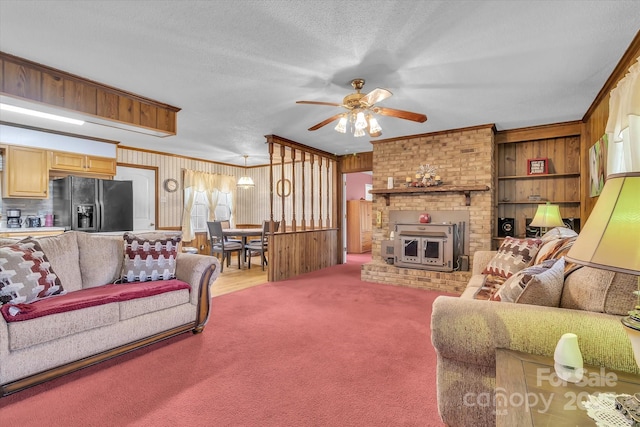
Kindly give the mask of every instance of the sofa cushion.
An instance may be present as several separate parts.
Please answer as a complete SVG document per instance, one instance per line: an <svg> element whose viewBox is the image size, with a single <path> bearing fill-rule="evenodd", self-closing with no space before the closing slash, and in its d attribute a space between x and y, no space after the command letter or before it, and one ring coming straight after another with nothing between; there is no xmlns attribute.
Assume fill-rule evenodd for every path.
<svg viewBox="0 0 640 427"><path fill-rule="evenodd" d="M82 279L80 271L78 243L77 238L78 231L70 231L54 236L40 237L36 239L50 262L52 267L55 271L64 287L67 292L71 292L82 289Z"/></svg>
<svg viewBox="0 0 640 427"><path fill-rule="evenodd" d="M119 279L121 273L124 253L121 235L100 235L83 232L77 232L77 236L79 253L79 262L83 288L91 288L107 284L112 283Z"/></svg>
<svg viewBox="0 0 640 427"><path fill-rule="evenodd" d="M0 312L8 323L18 322L65 312L117 302L125 301L157 295L178 290L190 290L190 284L174 278L173 280L152 282L138 282L130 285L110 284L69 293L59 297L36 302L31 304L22 304L15 306L8 304L1 307Z"/></svg>
<svg viewBox="0 0 640 427"><path fill-rule="evenodd" d="M10 245L0 247L0 302L15 304L26 303L54 296L63 294L65 291L59 279L38 242L29 237Z"/></svg>
<svg viewBox="0 0 640 427"><path fill-rule="evenodd" d="M124 259L121 280L123 283L162 280L167 280L175 278L175 271L178 246L181 239L181 235L167 236L162 235L140 236L128 232L123 235L124 243Z"/></svg>
<svg viewBox="0 0 640 427"><path fill-rule="evenodd" d="M638 278L632 275L584 266L565 278L560 307L579 310L583 310L625 316L633 308L638 299L634 294L638 285Z"/></svg>
<svg viewBox="0 0 640 427"><path fill-rule="evenodd" d="M180 305L185 304L190 302L189 288L187 288L177 290L143 298L138 298L120 302L120 320L124 320L128 319L149 313ZM164 280L162 283L166 283Z"/></svg>
<svg viewBox="0 0 640 427"><path fill-rule="evenodd" d="M544 261L540 264L528 267L516 273L508 279L500 289L495 293L491 299L495 301L509 302L554 307L558 307L560 302L564 280L564 257L557 259L551 259Z"/></svg>
<svg viewBox="0 0 640 427"><path fill-rule="evenodd" d="M24 321L8 323L9 347L12 351L18 350L78 333L118 322L118 303L111 303L98 306L59 313L48 316L39 317ZM63 298L67 295L59 297Z"/></svg>

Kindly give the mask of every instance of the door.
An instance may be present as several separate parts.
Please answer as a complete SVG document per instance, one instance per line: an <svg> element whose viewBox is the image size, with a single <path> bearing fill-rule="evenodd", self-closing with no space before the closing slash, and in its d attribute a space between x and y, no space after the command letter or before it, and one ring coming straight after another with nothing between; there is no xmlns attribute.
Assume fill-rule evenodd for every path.
<svg viewBox="0 0 640 427"><path fill-rule="evenodd" d="M156 206L155 202L156 198L156 169L124 166L117 166L114 179L119 180L130 180L133 184L133 230L156 230Z"/></svg>

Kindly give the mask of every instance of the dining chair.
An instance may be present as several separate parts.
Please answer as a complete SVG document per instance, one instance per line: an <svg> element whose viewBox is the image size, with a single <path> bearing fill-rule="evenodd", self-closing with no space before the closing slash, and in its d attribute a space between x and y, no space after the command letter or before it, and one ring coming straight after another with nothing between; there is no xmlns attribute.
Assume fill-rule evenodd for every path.
<svg viewBox="0 0 640 427"><path fill-rule="evenodd" d="M221 225L223 230L231 228L230 221L228 220L220 220ZM228 242L234 242L241 243L242 245L242 240L238 239L229 238L228 236L225 236L225 241Z"/></svg>
<svg viewBox="0 0 640 427"><path fill-rule="evenodd" d="M222 254L221 267L221 272L223 272L225 260L227 261L227 266L229 266L232 252L238 252L238 268L241 269L241 256L244 251L243 245L238 242L226 241L224 237L222 225L220 221L208 221L207 225L209 232L211 251L211 255L218 254Z"/></svg>
<svg viewBox="0 0 640 427"><path fill-rule="evenodd" d="M248 268L251 268L251 262L252 254L257 253L261 256L261 264L263 272L264 270L264 266L269 264L266 257L266 253L268 250L268 236L270 233L270 221L263 221L261 235L261 239L256 239L251 241L245 245L245 252L248 259ZM274 232L278 230L279 226L279 221L274 223Z"/></svg>

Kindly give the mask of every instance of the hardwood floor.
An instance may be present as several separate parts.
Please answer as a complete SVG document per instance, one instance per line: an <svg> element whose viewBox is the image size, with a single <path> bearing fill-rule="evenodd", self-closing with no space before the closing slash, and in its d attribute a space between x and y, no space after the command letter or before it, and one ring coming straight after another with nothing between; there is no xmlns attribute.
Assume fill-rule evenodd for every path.
<svg viewBox="0 0 640 427"><path fill-rule="evenodd" d="M212 283L211 294L214 297L237 291L261 284L267 283L267 270L262 271L260 263L260 257L256 256L252 258L251 269L248 268L246 264L239 270L237 264L237 259L234 255L230 266L225 266L223 271L219 274L217 279Z"/></svg>

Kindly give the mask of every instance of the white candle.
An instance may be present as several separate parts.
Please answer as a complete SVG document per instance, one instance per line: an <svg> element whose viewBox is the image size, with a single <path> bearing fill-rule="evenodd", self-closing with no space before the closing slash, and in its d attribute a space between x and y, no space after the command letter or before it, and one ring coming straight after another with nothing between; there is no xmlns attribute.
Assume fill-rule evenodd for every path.
<svg viewBox="0 0 640 427"><path fill-rule="evenodd" d="M392 189L394 184L393 183L393 177L388 177L387 186L388 189Z"/></svg>

